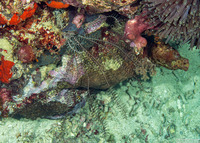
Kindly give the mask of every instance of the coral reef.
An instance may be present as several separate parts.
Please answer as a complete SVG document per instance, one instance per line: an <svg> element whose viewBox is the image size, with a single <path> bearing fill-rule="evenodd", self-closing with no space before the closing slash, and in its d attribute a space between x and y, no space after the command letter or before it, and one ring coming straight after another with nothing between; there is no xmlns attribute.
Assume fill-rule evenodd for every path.
<svg viewBox="0 0 200 143"><path fill-rule="evenodd" d="M4 59L9 61L13 61L13 56L14 58L13 53L14 47L5 36L4 38L0 39L0 53L3 57L4 55Z"/></svg>
<svg viewBox="0 0 200 143"><path fill-rule="evenodd" d="M12 101L13 101L13 100L11 96L11 91L5 88L0 88L0 114L1 116L5 116L5 118L8 114L8 109L7 104Z"/></svg>
<svg viewBox="0 0 200 143"><path fill-rule="evenodd" d="M135 0L123 0L125 1L117 0L113 1L113 0L104 1L100 0L63 0L64 2L74 6L77 7L87 7L85 8L87 12L91 14L98 13L108 12L113 10L117 10L120 7L122 7L133 3Z"/></svg>
<svg viewBox="0 0 200 143"><path fill-rule="evenodd" d="M199 108L192 110L188 107L198 95L200 79L196 71L191 70L195 63L198 68L198 62L188 60L189 53L193 52L198 57L196 51L179 51L180 44L173 48L176 41L170 41L170 45L163 42L173 39L178 40L182 38L185 42L189 41L197 46L199 42L198 35L199 6L194 5L198 0L190 1L186 0L182 1L164 0L159 1L151 0L47 0L11 0L0 2L0 117L14 118L18 119L15 126L5 124L0 121L0 137L2 142L8 142L2 139L3 133L2 126L8 126L11 132L15 132L9 142L86 142L96 143L101 142L176 142L176 135L190 134L199 137L200 129L196 118L195 125L190 126L191 119L190 114L195 114ZM51 127L45 127L45 135L39 133L38 127L43 120L46 124L41 126L43 127L50 122L56 123ZM17 123L24 120L30 122L39 121L34 129L31 124L22 123L23 130L15 131L19 125ZM184 71L191 71L196 74L194 79ZM199 107L197 99L194 105ZM3 122L7 119L1 118ZM178 118L173 118L174 114Z"/></svg>
<svg viewBox="0 0 200 143"><path fill-rule="evenodd" d="M10 43L17 46L13 46L13 51L17 53L17 55L22 62L26 63L28 62L27 60L33 61L34 59L38 59L44 51L45 50L47 50L52 53L55 53L59 51L61 46L62 46L66 40L62 39L61 33L61 29L57 28L56 23L61 24L59 23L58 23L54 16L52 12L45 10L41 11L37 10L40 12L36 13L35 12L35 17L30 18L26 20L26 22L18 24L18 25L10 27L6 27L2 30L2 34L4 34L5 39L9 39L9 43ZM67 13L63 13L63 18L67 18L63 21L66 22L68 18ZM26 55L28 55L30 59L25 58ZM61 27L64 25L58 25ZM24 53L22 54L19 53Z"/></svg>
<svg viewBox="0 0 200 143"><path fill-rule="evenodd" d="M120 12L118 13L129 18L130 19L135 15L139 7L139 4L135 3L132 4L128 5L127 5L116 10L118 12Z"/></svg>
<svg viewBox="0 0 200 143"><path fill-rule="evenodd" d="M9 23L1 23L1 29L0 34L2 43L0 49L1 58L0 67L0 86L8 91L12 100L7 100L5 105L4 95L0 102L2 116L16 116L31 118L44 117L54 119L63 118L68 115L76 114L78 110L84 106L87 101L85 96L91 90L95 90L107 89L116 85L121 82L131 78L138 80L151 80L151 77L155 75L155 70L156 64L172 69L180 69L187 70L189 65L188 60L183 58L173 49L166 46L162 43L156 47L155 41L146 40L148 35L143 32L149 29L156 29L160 27L152 25L147 21L148 17L148 12L140 13L139 5L138 1L91 1L69 0L47 1L43 0L31 1L24 1L14 0L18 5L11 4L8 8L6 3L0 3L5 13L6 9L10 10L11 16L15 15L19 16L17 23L13 24ZM16 10L11 11L11 7L16 7ZM155 45L149 48L149 43ZM112 11L117 10L119 13ZM149 53L145 54L146 50Z"/></svg>

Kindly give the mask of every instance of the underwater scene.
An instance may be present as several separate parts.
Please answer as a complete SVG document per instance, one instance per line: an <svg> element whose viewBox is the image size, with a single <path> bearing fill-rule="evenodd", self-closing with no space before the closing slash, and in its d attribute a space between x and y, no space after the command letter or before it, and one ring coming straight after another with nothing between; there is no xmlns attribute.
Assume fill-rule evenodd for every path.
<svg viewBox="0 0 200 143"><path fill-rule="evenodd" d="M0 0L0 143L200 143L200 0L4 0Z"/></svg>

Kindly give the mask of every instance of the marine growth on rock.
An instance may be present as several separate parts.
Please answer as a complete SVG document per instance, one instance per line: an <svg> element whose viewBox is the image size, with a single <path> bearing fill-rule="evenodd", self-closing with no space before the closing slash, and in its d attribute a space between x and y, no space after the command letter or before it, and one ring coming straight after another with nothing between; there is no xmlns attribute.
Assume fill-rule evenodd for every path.
<svg viewBox="0 0 200 143"><path fill-rule="evenodd" d="M45 117L53 119L75 114L78 110L84 106L87 101L87 96L90 96L90 88L95 91L108 89L116 85L125 80L132 79L139 81L150 80L156 72L155 68L157 64L173 70L181 69L187 71L190 62L185 58L181 57L177 50L161 42L157 46L156 37L161 41L165 38L177 40L181 38L185 41L189 41L198 46L199 24L194 20L198 20L199 6L194 7L195 1L190 2L185 0L184 2L178 1L156 1L150 0L138 1L132 0L100 1L86 0L88 1L74 0L59 0L53 1L39 0L26 1L28 0L12 0L11 3L0 2L0 26L1 24L0 38L4 38L0 44L0 55L1 59L0 64L0 111L4 112L3 116L15 116L19 115L28 118ZM151 30L157 31L160 35L154 34ZM47 111L53 107L52 113ZM171 8L175 8L171 13L169 12ZM185 8L188 12L182 12ZM41 106L41 112L37 112ZM192 23L188 23L191 19ZM175 27L178 30L174 31Z"/></svg>

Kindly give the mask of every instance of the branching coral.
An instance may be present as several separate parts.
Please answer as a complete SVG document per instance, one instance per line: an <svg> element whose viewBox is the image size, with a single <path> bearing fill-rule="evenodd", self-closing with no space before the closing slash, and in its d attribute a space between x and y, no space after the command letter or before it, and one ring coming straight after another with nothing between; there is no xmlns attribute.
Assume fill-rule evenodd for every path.
<svg viewBox="0 0 200 143"><path fill-rule="evenodd" d="M146 13L149 18L149 24L153 25L158 27L158 32L160 36L160 38L167 38L166 42L167 42L171 39L179 41L188 42L188 40L191 44L191 49L195 44L199 49L200 45L200 40L199 36L200 32L200 22L199 24L200 18L200 0L144 0L143 4L144 8L146 8L147 13Z"/></svg>

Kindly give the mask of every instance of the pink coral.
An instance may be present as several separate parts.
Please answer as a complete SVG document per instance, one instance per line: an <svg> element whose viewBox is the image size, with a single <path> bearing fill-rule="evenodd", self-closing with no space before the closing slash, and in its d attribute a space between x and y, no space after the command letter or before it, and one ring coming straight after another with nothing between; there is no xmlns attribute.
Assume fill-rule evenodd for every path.
<svg viewBox="0 0 200 143"><path fill-rule="evenodd" d="M136 16L134 17L136 18L127 21L126 26L125 24L125 28L124 35L126 39L128 39L129 42L131 42L131 45L135 45L135 47L134 47L137 54L141 53L142 50L143 52L143 48L146 47L147 43L147 41L143 36L142 38L141 33L148 29L152 29L154 27L150 27L148 23L144 21L147 19L141 14L142 15Z"/></svg>

